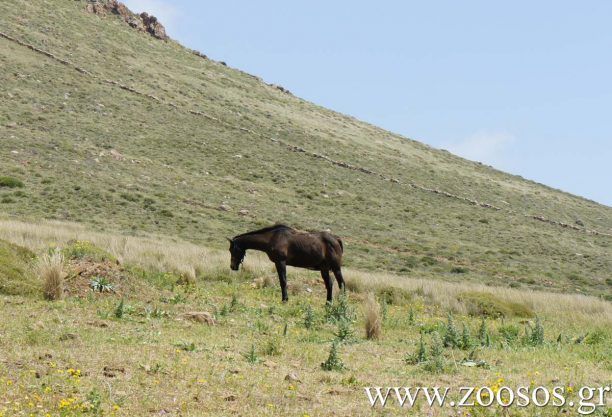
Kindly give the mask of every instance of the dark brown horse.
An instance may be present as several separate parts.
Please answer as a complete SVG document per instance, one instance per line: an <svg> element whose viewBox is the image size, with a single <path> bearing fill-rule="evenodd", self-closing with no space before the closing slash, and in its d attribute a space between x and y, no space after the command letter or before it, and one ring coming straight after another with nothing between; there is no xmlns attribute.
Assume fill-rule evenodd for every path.
<svg viewBox="0 0 612 417"><path fill-rule="evenodd" d="M240 265L243 261L247 250L251 249L265 252L276 267L282 292L282 302L288 301L286 271L286 265L320 271L327 291L327 303L332 301L333 282L330 276L330 270L334 275L342 292L345 286L341 271L343 248L341 239L327 232L302 232L281 224L272 226L235 236L230 241L231 262L230 266L232 270L238 270Z"/></svg>

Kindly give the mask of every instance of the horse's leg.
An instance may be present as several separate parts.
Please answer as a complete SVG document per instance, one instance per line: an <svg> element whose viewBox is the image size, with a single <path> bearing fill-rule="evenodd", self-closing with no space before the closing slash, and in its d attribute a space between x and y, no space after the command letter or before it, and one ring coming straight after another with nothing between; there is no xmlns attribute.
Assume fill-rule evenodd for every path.
<svg viewBox="0 0 612 417"><path fill-rule="evenodd" d="M327 293L327 303L331 303L332 302L333 282L330 276L329 271L330 270L323 269L325 270L321 270L321 275L324 281Z"/></svg>
<svg viewBox="0 0 612 417"><path fill-rule="evenodd" d="M342 292L346 291L345 290L345 283L343 278L342 273L340 268L338 268L333 270L333 273L335 277L339 287Z"/></svg>
<svg viewBox="0 0 612 417"><path fill-rule="evenodd" d="M285 261L279 261L277 262L276 263L276 267L279 278L282 294L282 299L283 303L288 301L287 288L286 269L286 265Z"/></svg>

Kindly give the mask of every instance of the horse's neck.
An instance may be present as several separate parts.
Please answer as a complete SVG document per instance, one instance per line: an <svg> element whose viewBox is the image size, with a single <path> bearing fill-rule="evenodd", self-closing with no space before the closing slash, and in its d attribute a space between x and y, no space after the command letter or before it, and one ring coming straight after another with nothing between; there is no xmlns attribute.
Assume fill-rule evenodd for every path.
<svg viewBox="0 0 612 417"><path fill-rule="evenodd" d="M246 235L236 238L237 243L241 246L246 250L249 249L263 251L267 251L269 238L266 234L254 234L252 235Z"/></svg>

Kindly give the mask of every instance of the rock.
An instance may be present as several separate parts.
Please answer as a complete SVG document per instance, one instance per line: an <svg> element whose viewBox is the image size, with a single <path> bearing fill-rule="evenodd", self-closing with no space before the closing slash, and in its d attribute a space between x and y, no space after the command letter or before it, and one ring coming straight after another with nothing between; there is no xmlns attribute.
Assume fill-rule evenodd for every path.
<svg viewBox="0 0 612 417"><path fill-rule="evenodd" d="M110 152L111 156L117 160L123 161L125 158L121 153L114 149L111 149Z"/></svg>
<svg viewBox="0 0 612 417"><path fill-rule="evenodd" d="M72 333L64 333L66 334L62 334L59 338L60 341L74 340L77 339L78 336L76 334Z"/></svg>
<svg viewBox="0 0 612 417"><path fill-rule="evenodd" d="M229 402L236 401L237 397L237 396L232 394L227 396L223 399L226 401L231 401Z"/></svg>
<svg viewBox="0 0 612 417"><path fill-rule="evenodd" d="M284 379L287 381L294 382L301 382L301 381L297 375L297 374L292 372L288 374L287 374Z"/></svg>
<svg viewBox="0 0 612 417"><path fill-rule="evenodd" d="M250 212L246 209L242 209L237 212L241 215L248 215L249 213Z"/></svg>
<svg viewBox="0 0 612 417"><path fill-rule="evenodd" d="M231 211L231 207L225 204L221 204L218 208L219 210L224 211Z"/></svg>
<svg viewBox="0 0 612 417"><path fill-rule="evenodd" d="M190 320L206 324L210 326L214 326L216 323L216 321L212 315L208 312L189 312L184 314L183 313L183 317Z"/></svg>
<svg viewBox="0 0 612 417"><path fill-rule="evenodd" d="M580 226L584 226L584 222L580 219L576 219L575 221L575 225L576 224Z"/></svg>
<svg viewBox="0 0 612 417"><path fill-rule="evenodd" d="M168 38L164 26L160 23L156 17L144 12L139 15L133 12L124 4L116 0L110 0L105 3L88 3L86 6L86 10L90 13L103 17L110 13L118 15L131 27L140 31L149 33L152 36L161 40L167 40Z"/></svg>
<svg viewBox="0 0 612 417"><path fill-rule="evenodd" d="M161 24L155 16L149 15L144 11L140 16L144 25L145 25L146 31L154 37L159 39L164 40L168 39L164 26Z"/></svg>
<svg viewBox="0 0 612 417"><path fill-rule="evenodd" d="M103 375L106 377L112 378L117 376L117 374L125 374L125 368L121 367L113 367L105 366L103 369Z"/></svg>

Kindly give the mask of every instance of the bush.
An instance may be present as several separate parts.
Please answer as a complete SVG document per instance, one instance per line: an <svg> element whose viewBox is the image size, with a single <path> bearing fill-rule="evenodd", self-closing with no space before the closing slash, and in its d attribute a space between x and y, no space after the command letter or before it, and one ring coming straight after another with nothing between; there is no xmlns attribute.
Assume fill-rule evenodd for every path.
<svg viewBox="0 0 612 417"><path fill-rule="evenodd" d="M372 340L377 340L381 337L382 324L381 309L379 304L373 294L369 293L364 302L365 330L366 338Z"/></svg>
<svg viewBox="0 0 612 417"><path fill-rule="evenodd" d="M511 345L515 343L519 338L519 334L520 330L518 326L511 324L507 325L499 326L498 332L500 336L507 344Z"/></svg>
<svg viewBox="0 0 612 417"><path fill-rule="evenodd" d="M475 316L479 316L496 318L503 317L507 318L512 317L529 318L535 315L532 309L523 304L502 300L492 294L483 292L471 292L469 293L463 293L459 295L458 300L466 305L469 314Z"/></svg>
<svg viewBox="0 0 612 417"><path fill-rule="evenodd" d="M5 176L0 176L0 187L13 188L22 188L24 187L24 183L20 180L16 178Z"/></svg>
<svg viewBox="0 0 612 417"><path fill-rule="evenodd" d="M427 350L424 341L424 335L425 334L421 333L418 347L416 352L412 355L407 356L404 360L406 364L413 365L427 362Z"/></svg>
<svg viewBox="0 0 612 417"><path fill-rule="evenodd" d="M528 343L533 346L538 346L544 344L544 328L539 317L536 317L536 321L535 326L531 332L528 339Z"/></svg>
<svg viewBox="0 0 612 417"><path fill-rule="evenodd" d="M456 274L463 274L469 272L469 269L465 267L462 267L459 266L451 268L450 272Z"/></svg>
<svg viewBox="0 0 612 417"><path fill-rule="evenodd" d="M322 369L329 371L340 371L346 368L342 361L339 355L338 342L334 341L331 346L329 355L327 360L321 364Z"/></svg>
<svg viewBox="0 0 612 417"><path fill-rule="evenodd" d="M311 305L307 305L306 310L304 316L304 326L306 329L310 329L314 327L315 321L315 316L314 311Z"/></svg>
<svg viewBox="0 0 612 417"><path fill-rule="evenodd" d="M353 310L348 301L348 297L342 292L333 303L327 303L325 309L326 307L325 316L326 320L330 322L334 322L338 321L345 320L353 321L355 318L355 314Z"/></svg>
<svg viewBox="0 0 612 417"><path fill-rule="evenodd" d="M117 261L112 255L88 241L70 241L66 247L61 251L65 258L70 259L85 259L96 262L111 261Z"/></svg>
<svg viewBox="0 0 612 417"><path fill-rule="evenodd" d="M337 331L335 335L338 340L342 342L351 340L354 333L351 324L350 320L337 320Z"/></svg>
<svg viewBox="0 0 612 417"><path fill-rule="evenodd" d="M57 250L49 254L46 254L41 257L39 264L39 274L43 282L43 292L44 298L51 301L61 299L63 292L63 284L65 276L64 267L64 259L62 253Z"/></svg>
<svg viewBox="0 0 612 417"><path fill-rule="evenodd" d="M456 328L454 324L452 313L448 313L448 320L444 337L443 343L444 347L449 347L454 348L460 346L460 341L458 333Z"/></svg>

